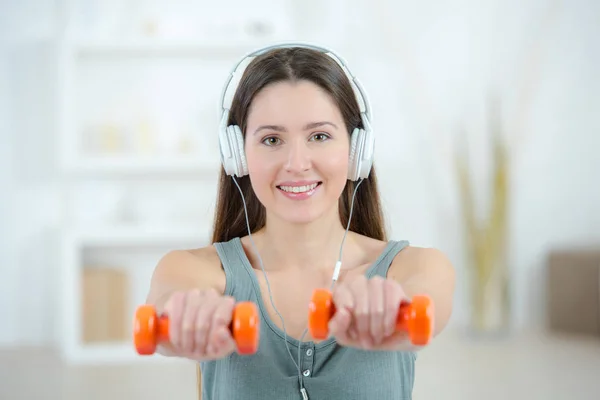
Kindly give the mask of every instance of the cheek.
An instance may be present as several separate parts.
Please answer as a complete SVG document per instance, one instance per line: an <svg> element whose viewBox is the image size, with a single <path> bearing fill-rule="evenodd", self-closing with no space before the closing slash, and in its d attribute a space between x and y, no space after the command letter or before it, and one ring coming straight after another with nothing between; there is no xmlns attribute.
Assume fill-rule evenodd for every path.
<svg viewBox="0 0 600 400"><path fill-rule="evenodd" d="M277 167L272 158L266 157L263 155L255 154L250 150L246 155L246 159L250 178L254 191L258 198L262 201L265 199L264 195L271 190L271 186L277 174Z"/></svg>
<svg viewBox="0 0 600 400"><path fill-rule="evenodd" d="M264 154L258 154L258 152L250 151L246 153L246 160L249 172L251 175L255 175L259 179L267 177L265 175L273 174L273 172L276 168L274 160L272 157L265 156Z"/></svg>
<svg viewBox="0 0 600 400"><path fill-rule="evenodd" d="M331 152L324 157L323 158L320 164L323 166L323 171L329 171L329 174L332 179L340 179L345 181L347 176L348 164L348 155L343 151L338 151L334 152Z"/></svg>

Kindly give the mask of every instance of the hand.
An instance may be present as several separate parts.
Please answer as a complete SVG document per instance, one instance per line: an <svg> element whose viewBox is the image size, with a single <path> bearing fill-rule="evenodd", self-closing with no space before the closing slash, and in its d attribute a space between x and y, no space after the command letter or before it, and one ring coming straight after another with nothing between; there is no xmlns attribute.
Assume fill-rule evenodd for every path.
<svg viewBox="0 0 600 400"><path fill-rule="evenodd" d="M330 334L342 345L372 350L391 350L407 339L406 333L395 331L397 316L401 303L409 300L398 282L391 279L385 279L379 276L367 279L363 274L348 281L339 283L334 289L332 294L336 312L329 324Z"/></svg>
<svg viewBox="0 0 600 400"><path fill-rule="evenodd" d="M165 304L164 312L169 316L170 324L170 341L172 348L179 356L192 359L197 361L223 358L236 350L236 344L229 329L236 300L229 296L223 296L213 289L208 290L195 290L174 293Z"/></svg>

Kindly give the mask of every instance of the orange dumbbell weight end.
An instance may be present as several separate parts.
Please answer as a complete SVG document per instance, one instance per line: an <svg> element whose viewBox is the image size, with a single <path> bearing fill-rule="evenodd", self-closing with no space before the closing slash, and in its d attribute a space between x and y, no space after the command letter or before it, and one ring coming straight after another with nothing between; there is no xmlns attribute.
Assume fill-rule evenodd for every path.
<svg viewBox="0 0 600 400"><path fill-rule="evenodd" d="M434 310L433 303L429 297L425 295L418 295L413 297L410 303L404 303L400 305L396 325L396 331L401 332L407 332L413 344L421 346L429 343L433 334ZM317 339L324 339L328 337L329 332L328 325L330 320L335 313L335 305L333 302L331 292L325 289L317 289L313 294L311 302L309 306L309 329L312 336Z"/></svg>
<svg viewBox="0 0 600 400"><path fill-rule="evenodd" d="M134 344L138 353L142 355L150 355L154 354L158 345L169 341L169 318L165 315L158 315L153 305L141 305L136 311L134 320L133 335ZM259 341L259 329L260 327L257 308L255 304L251 302L240 302L235 306L230 327L232 334L237 346L238 353L244 355L253 354L257 352Z"/></svg>

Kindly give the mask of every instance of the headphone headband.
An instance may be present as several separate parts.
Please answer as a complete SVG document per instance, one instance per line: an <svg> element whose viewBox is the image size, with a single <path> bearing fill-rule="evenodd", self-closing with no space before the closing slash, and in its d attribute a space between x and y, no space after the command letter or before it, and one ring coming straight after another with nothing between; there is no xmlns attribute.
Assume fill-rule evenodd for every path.
<svg viewBox="0 0 600 400"><path fill-rule="evenodd" d="M225 100L232 81L234 77L243 75L246 66L240 71L237 70L243 63L274 49L299 47L318 51L326 54L336 61L340 66L346 75L352 87L360 109L361 116L363 116L363 124L365 124L365 116L367 120L366 125L372 120L371 108L368 97L360 82L351 72L343 58L332 50L328 48L304 42L282 42L253 50L245 54L234 66L229 73L224 84L220 98L220 110L222 114L228 113L230 109L234 94L237 90L237 83L230 99L225 105Z"/></svg>

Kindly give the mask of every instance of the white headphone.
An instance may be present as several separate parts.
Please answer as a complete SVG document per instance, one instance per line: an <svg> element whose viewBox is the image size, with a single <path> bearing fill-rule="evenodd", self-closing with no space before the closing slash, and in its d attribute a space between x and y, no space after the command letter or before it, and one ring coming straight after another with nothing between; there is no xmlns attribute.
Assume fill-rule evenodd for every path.
<svg viewBox="0 0 600 400"><path fill-rule="evenodd" d="M351 83L360 109L363 129L357 127L353 131L351 136L348 175L348 179L354 181L368 177L373 163L374 145L374 135L370 126L371 111L367 95L357 78L350 73L345 61L331 50L318 46L306 43L293 42L271 45L251 52L244 56L232 69L222 91L220 105L222 115L219 127L219 144L222 164L227 175L241 177L247 175L248 171L244 149L244 139L240 127L236 125L228 125L231 101L225 104L225 98L232 80L237 75L241 76L246 66L241 71L237 71L241 64L248 60L273 49L298 47L316 50L324 53L330 56L339 64ZM233 94L237 91L237 85Z"/></svg>

